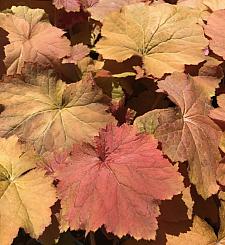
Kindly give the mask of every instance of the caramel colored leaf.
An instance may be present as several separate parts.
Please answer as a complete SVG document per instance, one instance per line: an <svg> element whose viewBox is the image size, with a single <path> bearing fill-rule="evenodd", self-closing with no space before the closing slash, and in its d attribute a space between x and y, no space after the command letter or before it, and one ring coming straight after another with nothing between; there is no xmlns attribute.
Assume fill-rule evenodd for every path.
<svg viewBox="0 0 225 245"><path fill-rule="evenodd" d="M216 169L221 158L218 148L221 135L221 132L219 128L208 116L210 107L204 95L195 87L191 77L181 73L174 73L163 81L159 81L158 84L160 91L165 91L169 96L169 98L181 109L170 109L174 111L174 117L168 118L166 120L161 117L161 124L156 131L156 136L161 143L162 141L162 148L164 153L167 154L172 161L180 161L182 162L188 160L190 165L189 176L192 183L195 184L198 192L205 199L218 191L218 186L216 182Z"/></svg>
<svg viewBox="0 0 225 245"><path fill-rule="evenodd" d="M50 225L51 219L51 211L50 207L56 202L56 195L54 187L52 185L52 178L45 176L45 171L39 169L35 169L35 162L36 158L34 152L31 150L25 151L22 145L18 143L17 137L13 136L7 139L0 138L0 215L0 245L9 245L17 235L19 228L22 228L34 238L38 238L43 232L46 226Z"/></svg>
<svg viewBox="0 0 225 245"><path fill-rule="evenodd" d="M191 230L184 234L180 234L179 236L175 236L167 235L167 245L174 245L178 244L187 245L215 245L219 244L221 245L225 244L225 222L224 224L225 216L225 202L222 200L220 200L221 205L220 206L219 212L220 220L220 228L218 233L218 237L216 236L214 231L213 229L208 223L201 219L197 216L194 217L193 224Z"/></svg>
<svg viewBox="0 0 225 245"><path fill-rule="evenodd" d="M218 244L224 245L225 243L225 204L224 200L220 200L220 204L221 204L219 211L220 221L220 229L218 235Z"/></svg>
<svg viewBox="0 0 225 245"><path fill-rule="evenodd" d="M213 11L215 11L221 9L225 9L225 0L203 0L203 3Z"/></svg>
<svg viewBox="0 0 225 245"><path fill-rule="evenodd" d="M219 78L207 76L196 76L192 77L193 80L196 88L200 90L205 97L210 101L211 99L211 97L215 96L216 87L217 88L218 88L221 81L221 79Z"/></svg>
<svg viewBox="0 0 225 245"><path fill-rule="evenodd" d="M223 57L224 60L225 58L225 48L224 44L225 40L225 35L224 30L225 24L224 26L225 18L225 9L221 9L223 10L218 10L213 12L208 19L207 24L205 28L205 32L207 36L211 39L210 42L209 46L213 51L216 54Z"/></svg>
<svg viewBox="0 0 225 245"><path fill-rule="evenodd" d="M187 213L188 218L191 219L192 219L193 210L194 202L191 195L191 190L190 186L186 188L185 188L182 193L182 199L186 206L188 210Z"/></svg>
<svg viewBox="0 0 225 245"><path fill-rule="evenodd" d="M224 153L225 151L225 133L224 131L221 137L220 144L220 148Z"/></svg>
<svg viewBox="0 0 225 245"><path fill-rule="evenodd" d="M178 0L177 4L193 8L200 9L204 7L205 10L205 7L203 3L203 0Z"/></svg>
<svg viewBox="0 0 225 245"><path fill-rule="evenodd" d="M45 21L41 21L44 15L44 11L40 9L30 9L27 7L23 7L13 7L12 10L13 14L7 13L6 14L0 13L0 27L9 33L8 37L10 44L5 46L5 53L6 57L4 61L7 68L7 74L10 75L18 73L21 73L22 67L24 66L24 62L35 62L43 65L46 64L50 64L70 54L71 49L69 40L65 37L63 37L64 31L53 26L49 23Z"/></svg>
<svg viewBox="0 0 225 245"><path fill-rule="evenodd" d="M173 195L180 193L183 188L182 177L170 163L167 159L163 158L162 154L157 148L158 142L152 137L146 134L138 134L134 127L125 124L120 127L109 125L104 129L100 130L99 136L95 137L93 145L75 145L71 153L63 164L61 155L59 161L55 156L55 164L51 164L55 172L55 176L59 181L57 187L59 198L61 199L62 215L62 223L67 223L72 230L83 229L87 232L96 230L104 224L108 232L112 232L116 235L120 237L129 233L137 239L154 239L157 228L157 222L156 217L160 214L159 209L159 204L160 200L171 199Z"/></svg>
<svg viewBox="0 0 225 245"><path fill-rule="evenodd" d="M210 117L217 120L224 122L225 122L225 94L220 94L222 95L217 96L217 102L219 106L219 107L214 109L210 111Z"/></svg>
<svg viewBox="0 0 225 245"><path fill-rule="evenodd" d="M205 0L178 0L178 3L176 3L183 6L187 6L188 7L197 9L201 12L207 11L207 8L203 2Z"/></svg>
<svg viewBox="0 0 225 245"><path fill-rule="evenodd" d="M142 57L147 74L160 78L166 73L171 73L175 71L184 71L184 64L197 64L204 60L203 49L208 45L201 26L197 24L199 12L187 7L163 4L148 6L141 3L126 6L119 12L115 12L105 18L103 24L102 33L103 37L96 45L98 52L106 59L112 59L121 62L135 55Z"/></svg>
<svg viewBox="0 0 225 245"><path fill-rule="evenodd" d="M210 56L206 56L206 61L200 69L199 68L198 75L201 76L207 76L215 78L222 79L224 76L223 70L221 66L220 65L224 62L219 60L215 58Z"/></svg>
<svg viewBox="0 0 225 245"><path fill-rule="evenodd" d="M225 0L179 0L178 3L183 5L188 6L195 8L201 8L203 10L207 10L207 7L209 12L209 8L211 11L215 11L221 9L225 9Z"/></svg>
<svg viewBox="0 0 225 245"><path fill-rule="evenodd" d="M217 180L221 185L225 186L225 159L223 158L218 167L217 170L216 175L217 173Z"/></svg>
<svg viewBox="0 0 225 245"><path fill-rule="evenodd" d="M34 144L37 150L40 152L54 148L62 147L65 145L70 145L75 142L88 141L90 137L96 135L99 128L104 126L108 122L113 121L113 117L106 112L107 106L105 97L102 92L94 83L92 79L88 79L67 85L56 77L52 70L44 70L42 67L30 66L23 70L23 76L17 76L14 78L8 78L0 87L0 104L4 104L4 110L0 115L0 136L5 137L15 134L21 138Z"/></svg>
<svg viewBox="0 0 225 245"><path fill-rule="evenodd" d="M167 235L167 245L176 245L180 244L185 245L210 245L208 244L216 245L217 239L212 227L209 226L208 223L201 219L197 216L195 216L191 230L186 233L181 234L177 237L178 236Z"/></svg>
<svg viewBox="0 0 225 245"><path fill-rule="evenodd" d="M199 17L202 19L206 20L210 14L208 10L210 9L202 2L205 0L178 0L178 3L177 4L184 6L190 7L194 9L199 11ZM200 22L200 23L204 24L201 22Z"/></svg>

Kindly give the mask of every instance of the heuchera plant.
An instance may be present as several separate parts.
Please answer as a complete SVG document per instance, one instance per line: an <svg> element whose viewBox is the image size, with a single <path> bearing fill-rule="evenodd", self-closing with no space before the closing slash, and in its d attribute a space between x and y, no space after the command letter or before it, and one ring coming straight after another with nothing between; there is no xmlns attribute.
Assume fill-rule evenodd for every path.
<svg viewBox="0 0 225 245"><path fill-rule="evenodd" d="M225 0L52 0L0 0L0 245L29 245L33 244L54 245L72 245L76 244L99 245L209 245L225 243L225 87L224 79L225 43Z"/></svg>

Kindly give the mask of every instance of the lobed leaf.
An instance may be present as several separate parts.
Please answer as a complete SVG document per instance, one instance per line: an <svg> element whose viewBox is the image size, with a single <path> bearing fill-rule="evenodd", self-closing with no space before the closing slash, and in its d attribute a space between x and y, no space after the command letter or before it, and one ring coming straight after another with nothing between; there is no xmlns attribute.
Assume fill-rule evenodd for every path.
<svg viewBox="0 0 225 245"><path fill-rule="evenodd" d="M143 0L99 0L96 4L89 8L88 7L88 11L91 13L91 17L94 19L102 22L105 17L115 11L121 10L120 9L124 6L140 2L143 2Z"/></svg>
<svg viewBox="0 0 225 245"><path fill-rule="evenodd" d="M11 244L16 236L20 228L22 228L34 238L38 238L43 232L46 226L48 226L51 222L51 211L50 207L56 202L56 192L52 184L53 179L49 176L45 176L45 171L39 169L35 169L36 165L36 156L33 150L29 150L25 151L25 148L18 141L18 139L15 135L7 139L0 138L0 244L5 245Z"/></svg>
<svg viewBox="0 0 225 245"><path fill-rule="evenodd" d="M103 127L106 123L114 120L110 114L106 112L107 107L107 100L100 89L96 86L91 78L86 80L81 81L67 85L56 77L53 70L44 69L38 66L27 66L24 70L22 76L17 76L13 78L7 77L5 82L0 85L0 104L4 105L4 109L0 116L0 135L3 137L8 137L14 134L18 135L20 138L33 144L39 152L43 152L47 150L51 150L82 141L89 141L91 136L96 135L100 127Z"/></svg>
<svg viewBox="0 0 225 245"><path fill-rule="evenodd" d="M147 74L155 77L160 78L166 73L171 73L175 71L184 71L184 64L197 64L204 60L203 49L208 45L201 26L197 24L199 15L198 12L190 8L182 6L175 6L167 4L161 4L150 6L146 6L140 3L126 6L119 12L115 12L105 18L103 24L102 32L103 38L96 45L97 51L102 54L104 59L112 59L121 62L135 55L142 57Z"/></svg>
<svg viewBox="0 0 225 245"><path fill-rule="evenodd" d="M98 0L53 0L53 3L57 9L66 8L64 9L68 12L79 12L82 7L87 8L93 6L96 2L97 4Z"/></svg>
<svg viewBox="0 0 225 245"><path fill-rule="evenodd" d="M59 155L59 160L56 156L50 165L54 169L55 177L59 182L57 188L62 207L61 220L62 227L70 227L70 229L85 229L87 232L96 230L104 224L107 231L111 232L120 237L129 233L137 239L154 239L156 234L157 226L157 222L156 217L160 214L159 207L159 200L172 199L172 196L181 192L183 188L182 177L170 163L165 159L157 148L157 141L148 135L144 134L137 134L136 130L131 126L125 124L120 127L109 125L105 129L101 129L98 136L96 136L92 145L74 145L72 152L66 159L65 156Z"/></svg>
<svg viewBox="0 0 225 245"><path fill-rule="evenodd" d="M224 29L225 11L223 8L222 10L218 10L213 12L208 19L207 24L205 28L205 32L207 36L211 38L209 46L213 51L216 54L223 57L225 60L225 47L224 45L225 35L223 31Z"/></svg>
<svg viewBox="0 0 225 245"><path fill-rule="evenodd" d="M162 144L163 152L173 161L179 161L183 162L188 160L190 165L189 176L192 183L195 184L198 192L205 199L217 192L219 187L216 182L216 169L221 158L220 154L218 149L221 135L221 132L218 126L208 117L210 106L204 95L195 87L191 77L180 73L174 73L163 81L159 81L158 84L159 88L167 93L169 97L180 109L170 109L174 112L174 116L169 118L161 118L160 126L157 129L155 135Z"/></svg>
<svg viewBox="0 0 225 245"><path fill-rule="evenodd" d="M194 244L195 245L201 245L216 244L217 240L217 238L212 228L205 221L201 219L197 216L195 216L193 223L193 228L192 226L191 231L189 231L186 233L181 233L178 237L170 235L167 235L167 245L178 245L176 244L190 245Z"/></svg>
<svg viewBox="0 0 225 245"><path fill-rule="evenodd" d="M53 26L49 23L45 21L41 21L44 15L44 11L40 9L31 9L27 7L18 6L20 7L12 7L12 13L0 13L0 27L9 33L8 38L10 43L5 46L5 57L4 61L7 68L7 74L10 75L19 73L20 74L24 65L24 62L35 62L42 65L51 64L66 56L70 54L71 49L70 42L67 38L63 36L65 32Z"/></svg>
<svg viewBox="0 0 225 245"><path fill-rule="evenodd" d="M76 64L80 61L86 56L88 55L90 51L88 47L87 46L82 44L83 43L79 43L79 44L73 46L71 52L69 56L68 54L68 57L63 59L62 63L72 63Z"/></svg>

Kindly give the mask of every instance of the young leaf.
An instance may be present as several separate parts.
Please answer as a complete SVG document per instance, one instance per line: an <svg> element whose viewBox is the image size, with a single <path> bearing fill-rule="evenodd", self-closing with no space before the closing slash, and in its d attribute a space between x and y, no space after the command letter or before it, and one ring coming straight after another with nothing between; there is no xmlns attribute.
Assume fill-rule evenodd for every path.
<svg viewBox="0 0 225 245"><path fill-rule="evenodd" d="M180 110L170 109L174 111L174 116L169 118L164 117L164 122L161 117L161 124L156 131L156 136L162 144L163 152L173 161L180 161L182 162L188 160L190 165L189 174L192 183L196 185L197 190L205 199L218 191L218 186L216 182L216 169L221 158L218 148L221 135L221 132L219 128L208 116L210 107L204 95L195 87L191 77L181 73L174 73L163 81L159 81L158 84L160 91L165 91L173 102L180 107Z"/></svg>
<svg viewBox="0 0 225 245"><path fill-rule="evenodd" d="M86 80L81 81L67 85L56 77L52 70L46 70L38 66L27 66L23 71L23 76L17 76L14 78L8 77L5 82L0 85L0 104L4 105L4 110L0 115L0 136L5 137L15 134L24 140L29 141L34 144L37 150L41 152L66 145L70 145L75 142L85 141L89 141L90 136L96 135L100 127L102 127L108 122L114 120L112 116L106 112L107 106L105 97L100 89L96 86L91 78Z"/></svg>
<svg viewBox="0 0 225 245"><path fill-rule="evenodd" d="M141 3L127 6L124 7L121 12L115 12L108 16L104 19L102 31L103 39L98 42L96 46L98 52L106 59L112 59L121 62L135 55L141 56L143 59L144 66L148 75L160 78L166 73L171 73L175 71L184 71L184 64L197 64L204 60L203 49L208 45L201 26L197 24L199 16L198 12L190 8L182 6L177 6L166 4L160 4L151 6L147 6Z"/></svg>
<svg viewBox="0 0 225 245"><path fill-rule="evenodd" d="M52 185L52 178L45 176L45 171L39 169L35 169L36 165L35 162L36 158L34 152L31 150L25 151L24 147L18 141L17 137L13 136L7 139L0 138L0 218L0 245L9 245L17 235L19 228L23 228L27 232L34 238L38 238L51 221L51 211L50 207L56 202L56 195L55 190Z"/></svg>
<svg viewBox="0 0 225 245"><path fill-rule="evenodd" d="M9 13L4 14L0 12L0 27L9 33L8 37L10 44L5 46L5 55L6 57L4 61L7 68L7 74L10 75L18 73L21 73L22 67L24 66L24 62L36 62L43 65L46 64L50 64L70 54L71 49L70 42L66 37L62 37L65 32L53 26L49 23L45 21L41 21L44 15L44 11L40 9L30 9L27 7L20 7L13 7L12 10L13 14Z"/></svg>
<svg viewBox="0 0 225 245"><path fill-rule="evenodd" d="M57 187L59 198L61 199L62 215L62 224L68 223L71 229L84 229L87 231L95 231L104 224L108 232L112 232L120 237L128 233L138 239L154 239L156 234L157 224L156 217L160 214L158 205L160 200L170 199L174 195L180 193L183 187L182 177L170 163L167 159L164 159L161 153L157 148L157 140L146 134L138 134L135 128L125 124L120 127L109 125L104 129L100 130L99 136L95 137L93 145L75 145L71 153L63 164L61 155L59 161L55 160L55 164L50 163L55 172L55 178L59 180Z"/></svg>

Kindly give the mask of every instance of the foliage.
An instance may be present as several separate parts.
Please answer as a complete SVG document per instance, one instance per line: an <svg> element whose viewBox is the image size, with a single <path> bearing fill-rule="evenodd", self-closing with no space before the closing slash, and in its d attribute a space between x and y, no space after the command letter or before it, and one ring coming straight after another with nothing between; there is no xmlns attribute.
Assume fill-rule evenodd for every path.
<svg viewBox="0 0 225 245"><path fill-rule="evenodd" d="M219 0L60 0L18 0L6 1L0 0L0 245L20 244L69 245L75 244L170 245L176 244L189 245L223 244L225 240L225 92L224 76L225 46L225 0Z"/></svg>

